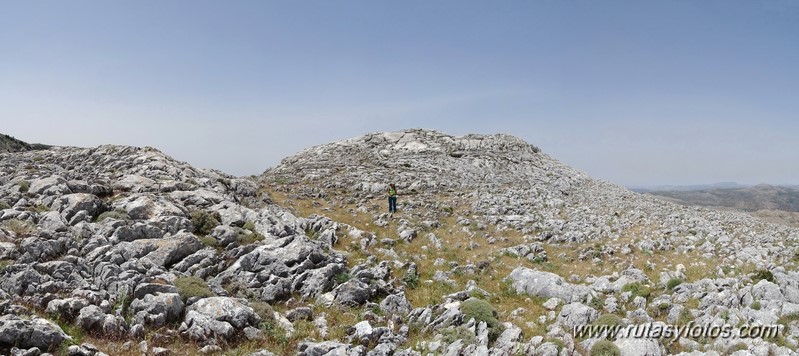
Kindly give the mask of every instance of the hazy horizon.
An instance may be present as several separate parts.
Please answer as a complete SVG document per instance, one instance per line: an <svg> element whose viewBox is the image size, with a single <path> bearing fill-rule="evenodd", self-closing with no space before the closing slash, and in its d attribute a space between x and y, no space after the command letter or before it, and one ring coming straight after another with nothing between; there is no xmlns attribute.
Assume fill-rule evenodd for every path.
<svg viewBox="0 0 799 356"><path fill-rule="evenodd" d="M423 127L455 135L509 133L541 148L545 153L596 178L628 186L691 185L732 181L744 184L796 184L799 122L799 2L728 1L643 3L632 1L518 2L486 3L462 1L382 3L364 1L320 2L239 1L222 4L208 1L118 2L7 1L0 5L0 131L27 142L87 147L108 144L154 146L179 160L241 176L259 173L304 148L374 132Z"/></svg>

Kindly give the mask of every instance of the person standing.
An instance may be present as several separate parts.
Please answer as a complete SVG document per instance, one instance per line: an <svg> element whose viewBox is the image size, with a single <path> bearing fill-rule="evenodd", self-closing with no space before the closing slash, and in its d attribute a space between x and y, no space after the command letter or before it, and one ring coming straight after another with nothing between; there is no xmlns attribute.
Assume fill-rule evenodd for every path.
<svg viewBox="0 0 799 356"><path fill-rule="evenodd" d="M392 215L395 211L396 213L397 191L395 186L392 182L389 186L387 193L388 194L389 212Z"/></svg>

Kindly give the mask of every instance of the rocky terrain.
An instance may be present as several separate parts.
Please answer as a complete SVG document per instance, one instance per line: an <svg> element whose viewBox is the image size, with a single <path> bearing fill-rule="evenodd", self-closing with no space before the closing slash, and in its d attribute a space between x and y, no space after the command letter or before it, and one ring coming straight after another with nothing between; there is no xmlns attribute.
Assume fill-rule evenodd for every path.
<svg viewBox="0 0 799 356"><path fill-rule="evenodd" d="M0 353L15 355L184 355L207 354L258 355L497 355L646 354L793 354L799 345L799 275L796 271L798 230L735 213L680 206L594 179L545 155L538 148L509 135L452 137L435 131L411 130L370 135L306 149L256 178L239 178L191 167L150 148L103 146L0 154ZM572 327L585 324L658 325L666 324L776 324L785 327L781 335L764 338L629 338L574 335ZM384 196L387 183L394 182L399 190L399 213L388 215Z"/></svg>

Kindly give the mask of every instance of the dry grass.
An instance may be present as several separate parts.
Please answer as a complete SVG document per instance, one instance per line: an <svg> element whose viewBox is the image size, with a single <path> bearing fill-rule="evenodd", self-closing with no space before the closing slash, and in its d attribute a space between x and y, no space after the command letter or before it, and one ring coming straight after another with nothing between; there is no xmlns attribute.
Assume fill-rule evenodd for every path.
<svg viewBox="0 0 799 356"><path fill-rule="evenodd" d="M442 194L431 196L416 195L412 198L417 201L452 202L451 209L434 213L441 226L424 232L420 231L417 238L409 243L399 241L396 231L398 220L404 218L410 220L410 226L420 226L421 215L427 218L432 214L418 211L399 212L386 227L374 226L373 216L384 212L384 198L378 197L366 203L367 212L359 211L355 205L334 202L329 199L304 199L290 193L292 187L284 187L280 191L269 189L268 193L276 203L291 208L297 216L322 215L365 231L373 232L378 239L387 238L398 240L394 249L403 262L414 262L420 274L418 288L406 288L406 295L414 308L441 303L445 295L462 290L470 280L475 281L478 287L490 293L489 301L498 310L500 322L510 321L523 329L525 338L546 334L545 326L537 322L540 316L548 312L542 306L544 299L514 293L503 279L516 267L522 266L555 273L565 278L575 275L583 279L592 276L608 275L633 266L645 272L652 282L653 296L666 291L658 286L661 271L674 271L679 263L686 266L687 283L714 276L721 261L706 258L698 251L642 251L635 245L646 237L655 235L658 226L634 226L623 231L619 238L575 244L543 244L549 261L535 263L523 258L517 258L497 253L500 249L530 242L519 231L489 226L479 231L474 224L463 226L457 223L457 216L472 217L471 203L460 198ZM460 266L488 262L488 268L476 274L451 274L454 285L431 280L437 270L450 271L449 261L456 261ZM362 263L371 252L352 248L353 240L346 236L340 236L337 248L349 251L350 266ZM604 246L613 247L617 254L605 257L598 263L579 259L580 251L590 247L600 248ZM348 327L360 320L357 311L339 311L328 316L329 325L342 323ZM412 328L407 346L412 346L433 336L421 332L420 328ZM444 247L436 249L427 237L428 232L435 234ZM331 332L331 338L343 337L346 327ZM511 320L511 312L524 308L519 319ZM631 253L623 256L620 251L623 246L632 246ZM439 258L445 259L445 266L435 266L434 262ZM399 279L406 270L394 270L393 275ZM497 241L491 245L486 237L494 237ZM343 197L345 192L335 192ZM337 321L330 320L334 314Z"/></svg>

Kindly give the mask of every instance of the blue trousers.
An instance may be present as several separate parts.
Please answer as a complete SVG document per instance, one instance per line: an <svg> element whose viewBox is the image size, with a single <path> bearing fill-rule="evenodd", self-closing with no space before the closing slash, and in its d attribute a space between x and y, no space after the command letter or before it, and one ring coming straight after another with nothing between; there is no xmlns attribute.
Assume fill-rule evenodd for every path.
<svg viewBox="0 0 799 356"><path fill-rule="evenodd" d="M389 207L389 212L391 213L396 212L396 207L397 197L388 197Z"/></svg>

